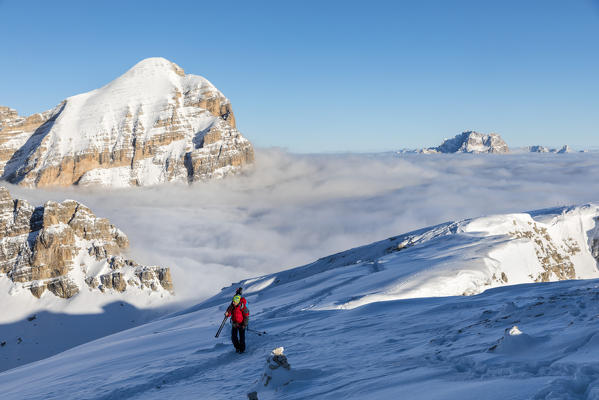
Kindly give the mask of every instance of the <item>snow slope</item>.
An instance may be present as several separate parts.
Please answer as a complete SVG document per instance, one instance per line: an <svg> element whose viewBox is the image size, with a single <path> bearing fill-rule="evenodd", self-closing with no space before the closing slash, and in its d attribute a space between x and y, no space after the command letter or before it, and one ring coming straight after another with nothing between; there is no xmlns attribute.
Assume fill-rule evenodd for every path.
<svg viewBox="0 0 599 400"><path fill-rule="evenodd" d="M125 257L129 242L125 234L106 219L98 217L82 204L69 199L61 203L49 201L36 207L21 199L13 199L6 188L0 186L0 301L2 308L0 315L0 343L4 342L0 356L0 371L49 356L84 342L137 325L159 314L159 309L176 300L168 267L142 265Z"/></svg>
<svg viewBox="0 0 599 400"><path fill-rule="evenodd" d="M30 291L21 284L16 284L7 279L0 279L0 294L3 310L0 319L0 343L5 342L0 348L0 371L41 359L97 338L139 325L168 312L177 298L163 290L153 291L140 289L131 285L124 293L109 288L103 293L98 293L87 286L84 281L85 275L76 267L68 276L82 289L73 298L65 299L46 293L39 299L31 295ZM89 255L81 251L77 261ZM97 261L91 266L102 266Z"/></svg>
<svg viewBox="0 0 599 400"><path fill-rule="evenodd" d="M599 386L599 341L596 331L596 318L599 314L598 281L575 281L506 287L492 290L477 296L418 299L373 303L350 310L318 311L309 308L330 288L343 289L343 281L324 280L316 287L286 284L264 289L247 296L253 312L253 327L268 331L261 337L248 332L248 353L243 355L235 354L225 334L216 340L214 334L233 288L192 310L83 345L50 358L0 374L0 388L5 399L127 399L201 398L218 399L244 398L248 392L257 391L260 399L336 399L341 398L374 399L393 397L428 399L466 399L597 398ZM259 384L267 355L277 346L284 346L290 363L290 384L265 388ZM509 335L515 325L523 335Z"/></svg>
<svg viewBox="0 0 599 400"><path fill-rule="evenodd" d="M597 236L595 219L599 216L599 205L587 205L580 207L553 209L530 213L499 215L449 223L391 238L377 243L327 257L305 267L295 270L291 275L342 268L342 274L353 280L348 284L352 295L346 298L332 290L321 301L320 307L324 309L353 308L373 302L412 298L478 294L487 289L504 285L568 279L584 279L599 278L596 261L593 255L593 239Z"/></svg>
<svg viewBox="0 0 599 400"><path fill-rule="evenodd" d="M163 58L156 57L143 60L137 64L124 74L102 88L70 97L65 100L65 106L52 129L52 137L56 144L51 146L51 151L48 156L77 154L91 148L102 147L105 136L99 133L113 134L121 131L120 127L128 113L136 113L136 123L146 128L138 138L147 139L157 133L147 128L153 126L158 115L166 112L167 105L174 102L172 98L175 89L182 93L195 90L215 96L225 97L204 77L184 73L177 65ZM208 113L189 121L194 132L207 128L217 117ZM115 136L117 147L121 138Z"/></svg>
<svg viewBox="0 0 599 400"><path fill-rule="evenodd" d="M0 374L0 390L7 399L125 399L203 398L218 399L242 398L256 390L260 399L348 398L371 399L394 397L429 399L460 399L599 398L599 340L595 329L599 310L598 280L510 285L543 277L554 281L566 268L568 254L577 278L596 277L594 220L598 213L597 205L479 218L425 229L327 257L308 265L232 285L218 295L191 308L150 323L69 350L62 353ZM263 336L248 333L248 354L235 354L225 332L219 340L213 337L236 286L243 285L252 315L251 327L268 332ZM278 346L284 346L291 368L284 377L265 388L261 382L267 356ZM546 260L547 256L560 264L561 270ZM508 283L496 276L502 272L508 276ZM477 293L493 288L475 296L451 296Z"/></svg>

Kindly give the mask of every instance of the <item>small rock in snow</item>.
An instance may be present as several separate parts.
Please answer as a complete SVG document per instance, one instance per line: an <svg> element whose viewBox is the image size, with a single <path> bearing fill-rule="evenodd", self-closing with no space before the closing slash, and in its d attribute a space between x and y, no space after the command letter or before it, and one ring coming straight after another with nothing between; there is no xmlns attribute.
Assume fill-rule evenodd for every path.
<svg viewBox="0 0 599 400"><path fill-rule="evenodd" d="M517 326L513 326L510 330L509 333L509 335L514 336L521 335L522 333Z"/></svg>

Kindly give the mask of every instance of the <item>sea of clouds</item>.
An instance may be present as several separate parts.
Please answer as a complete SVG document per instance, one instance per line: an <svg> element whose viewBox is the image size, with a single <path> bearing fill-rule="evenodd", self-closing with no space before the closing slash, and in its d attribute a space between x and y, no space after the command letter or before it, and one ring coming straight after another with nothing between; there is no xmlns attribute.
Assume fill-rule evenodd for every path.
<svg viewBox="0 0 599 400"><path fill-rule="evenodd" d="M34 190L9 186L13 197L26 199L37 205L49 200L61 201L68 197L83 202L99 216L105 217L127 234L131 243L130 256L138 262L172 267L178 300L192 304L211 295L233 282L305 264L324 256L416 229L444 222L498 213L512 213L557 206L582 204L599 200L599 154L441 155L397 154L393 153L369 154L297 155L278 149L257 149L255 166L240 176L190 186L174 185L118 190L80 188Z"/></svg>

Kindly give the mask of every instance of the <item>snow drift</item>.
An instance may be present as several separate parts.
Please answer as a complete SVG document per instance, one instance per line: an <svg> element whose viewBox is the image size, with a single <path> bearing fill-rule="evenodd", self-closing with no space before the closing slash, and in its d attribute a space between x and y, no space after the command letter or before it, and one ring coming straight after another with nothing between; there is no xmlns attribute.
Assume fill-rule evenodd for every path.
<svg viewBox="0 0 599 400"><path fill-rule="evenodd" d="M262 290L268 281L273 286L300 281L304 286L319 286L324 280L339 282L342 288L329 290L309 307L316 309L350 309L374 302L413 298L478 294L490 288L518 284L576 279L590 279L599 277L597 262L599 258L599 230L597 226L599 215L599 205L591 204L583 206L560 208L517 214L497 215L447 223L405 234L323 258L306 266L274 274L260 279L240 282L251 291L256 286ZM347 298L348 291L353 294Z"/></svg>

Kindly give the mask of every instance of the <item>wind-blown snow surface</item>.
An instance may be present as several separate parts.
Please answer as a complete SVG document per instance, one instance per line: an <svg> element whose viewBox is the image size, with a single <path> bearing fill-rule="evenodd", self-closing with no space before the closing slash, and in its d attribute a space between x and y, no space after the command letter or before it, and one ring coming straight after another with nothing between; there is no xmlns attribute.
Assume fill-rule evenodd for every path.
<svg viewBox="0 0 599 400"><path fill-rule="evenodd" d="M406 398L415 399L599 399L599 335L596 330L599 313L599 282L595 280L513 286L490 290L478 296L415 299L375 302L349 310L322 310L330 302L345 302L354 295L353 282L378 273L364 266L361 274L335 269L290 270L249 283L247 296L252 313L251 327L268 332L261 337L249 332L247 354L235 354L226 334L215 340L214 334L235 287L224 290L221 294L179 314L80 346L50 358L8 371L0 374L0 389L5 399L234 399L243 399L248 392L257 391L259 399L354 399ZM265 387L260 383L267 355L278 346L284 346L291 368L284 379Z"/></svg>

